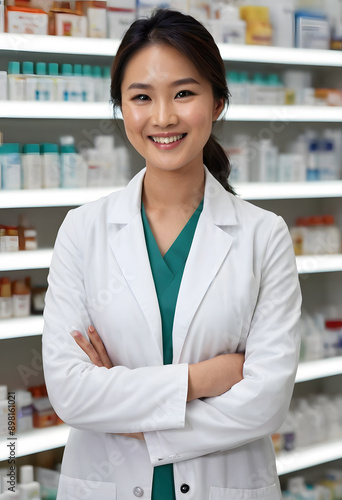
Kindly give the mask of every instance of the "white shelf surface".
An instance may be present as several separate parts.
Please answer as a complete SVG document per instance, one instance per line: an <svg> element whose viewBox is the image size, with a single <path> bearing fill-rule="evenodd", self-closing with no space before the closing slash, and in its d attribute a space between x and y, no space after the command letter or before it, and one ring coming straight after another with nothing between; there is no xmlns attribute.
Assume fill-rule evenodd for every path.
<svg viewBox="0 0 342 500"><path fill-rule="evenodd" d="M302 49L260 46L224 44L219 44L219 48L223 59L227 61L231 61L251 63L263 63L307 66L342 67L342 55L340 51ZM0 35L0 50L19 52L29 52L84 55L89 55L113 57L116 53L119 45L119 41L114 39L103 39L51 36L11 34L4 33Z"/></svg>
<svg viewBox="0 0 342 500"><path fill-rule="evenodd" d="M51 249L41 249L34 251L25 251L2 253L0 255L0 271L9 271L25 269L46 269L50 266L53 250ZM299 274L304 274L324 272L331 272L342 271L342 254L338 254L336 255L312 255L298 256L296 257L298 270Z"/></svg>
<svg viewBox="0 0 342 500"><path fill-rule="evenodd" d="M330 255L311 255L297 256L296 259L297 263L297 267L299 274L305 274L327 272L333 272L342 271L342 254L336 254Z"/></svg>
<svg viewBox="0 0 342 500"><path fill-rule="evenodd" d="M92 102L88 103L80 102L46 102L24 101L0 101L0 118L39 119L104 119L108 120L113 119L113 111L110 103L100 102Z"/></svg>
<svg viewBox="0 0 342 500"><path fill-rule="evenodd" d="M109 39L79 38L75 37L51 36L37 35L15 34L4 33L0 35L0 50L19 52L47 53L66 54L84 55L105 56L114 57L117 51L119 44L119 40Z"/></svg>
<svg viewBox="0 0 342 500"><path fill-rule="evenodd" d="M276 106L270 105L266 106L250 105L230 105L224 118L228 121L269 122L275 123L280 122L285 124L292 122L323 122L332 123L336 122L340 123L342 120L342 107L316 106Z"/></svg>
<svg viewBox="0 0 342 500"><path fill-rule="evenodd" d="M113 119L113 111L111 103L58 102L13 101L0 101L0 118L37 119L102 119L109 120ZM336 122L340 123L342 119L342 107L316 106L283 106L231 105L224 117L224 121L273 122L289 123L292 122L323 122L332 123Z"/></svg>
<svg viewBox="0 0 342 500"><path fill-rule="evenodd" d="M51 262L52 254L52 249L40 249L38 250L26 251L8 252L0 254L0 271L24 270L25 269L45 269L49 268Z"/></svg>
<svg viewBox="0 0 342 500"><path fill-rule="evenodd" d="M18 191L2 190L0 196L0 209L34 207L77 206L96 200L113 192L121 189L125 186L113 186L108 188L62 189L16 190ZM240 197L247 200L301 199L302 198L319 198L342 197L342 181L321 182L274 183L240 183L233 186Z"/></svg>
<svg viewBox="0 0 342 500"><path fill-rule="evenodd" d="M329 462L335 460L342 459L342 440L319 444L305 448L295 450L291 452L282 452L277 457L277 470L279 475L283 475L310 467Z"/></svg>
<svg viewBox="0 0 342 500"><path fill-rule="evenodd" d="M299 364L297 373L296 378L296 383L323 378L330 376L338 375L342 374L342 355L337 357L329 358L319 360L303 362Z"/></svg>
<svg viewBox="0 0 342 500"><path fill-rule="evenodd" d="M40 429L36 429L23 433L18 433L14 436L16 439L16 457L20 457L40 452L65 446L70 430L69 426L62 424L61 425ZM8 450L7 445L13 438L9 440L1 438L0 443L0 461L8 460Z"/></svg>
<svg viewBox="0 0 342 500"><path fill-rule="evenodd" d="M243 183L235 184L234 187L238 195L242 198L248 200L263 200L286 199L317 198L321 198L342 197L342 181L337 180L335 181L304 182L274 183Z"/></svg>
<svg viewBox="0 0 342 500"><path fill-rule="evenodd" d="M342 458L342 440L335 442L320 444L302 449L297 449L292 452L282 453L277 456L277 466L278 474L282 475L299 470ZM41 429L35 429L29 432L20 434L16 434L16 456L19 457L65 446L69 433L69 427L63 423L62 425ZM7 447L8 440L2 438L0 441L0 461L7 460L8 456Z"/></svg>
<svg viewBox="0 0 342 500"><path fill-rule="evenodd" d="M0 194L0 209L29 207L44 207L67 206L77 206L98 199L122 188L113 186L106 188L64 189L15 190L2 190Z"/></svg>
<svg viewBox="0 0 342 500"><path fill-rule="evenodd" d="M41 335L43 331L43 317L44 316L40 315L18 318L0 319L0 340L33 336L37 335Z"/></svg>

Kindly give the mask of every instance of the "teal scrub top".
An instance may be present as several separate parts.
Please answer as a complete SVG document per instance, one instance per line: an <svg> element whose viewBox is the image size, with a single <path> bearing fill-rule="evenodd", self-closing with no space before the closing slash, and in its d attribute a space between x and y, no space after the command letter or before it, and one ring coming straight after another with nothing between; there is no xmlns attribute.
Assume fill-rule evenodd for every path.
<svg viewBox="0 0 342 500"><path fill-rule="evenodd" d="M199 217L202 211L203 205L203 199L196 210L166 253L163 258L149 225L143 203L141 205L141 212L147 250L160 309L162 326L163 364L172 364L173 356L172 333L175 310L179 290L185 265L190 249ZM152 490L152 500L175 500L175 492L173 472L173 464L169 464L160 466L154 468Z"/></svg>

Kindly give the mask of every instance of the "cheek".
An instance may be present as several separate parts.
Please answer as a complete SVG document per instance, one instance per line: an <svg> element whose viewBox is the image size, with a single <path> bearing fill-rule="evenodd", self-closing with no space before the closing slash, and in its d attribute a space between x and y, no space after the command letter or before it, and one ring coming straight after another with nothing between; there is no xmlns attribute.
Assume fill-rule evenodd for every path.
<svg viewBox="0 0 342 500"><path fill-rule="evenodd" d="M132 108L129 106L124 106L123 104L122 111L124 121L124 125L126 130L127 135L130 134L139 133L143 128L146 121L146 114L139 108Z"/></svg>

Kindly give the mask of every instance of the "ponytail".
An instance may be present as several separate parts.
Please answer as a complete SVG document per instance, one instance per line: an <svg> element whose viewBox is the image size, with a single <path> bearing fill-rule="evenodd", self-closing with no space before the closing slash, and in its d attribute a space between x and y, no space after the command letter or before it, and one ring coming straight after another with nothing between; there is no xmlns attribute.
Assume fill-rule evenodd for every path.
<svg viewBox="0 0 342 500"><path fill-rule="evenodd" d="M228 157L223 149L213 136L211 135L203 150L203 157L204 163L210 172L220 183L226 190L232 194L236 194L234 190L227 180L229 176L231 171L231 167L230 162Z"/></svg>

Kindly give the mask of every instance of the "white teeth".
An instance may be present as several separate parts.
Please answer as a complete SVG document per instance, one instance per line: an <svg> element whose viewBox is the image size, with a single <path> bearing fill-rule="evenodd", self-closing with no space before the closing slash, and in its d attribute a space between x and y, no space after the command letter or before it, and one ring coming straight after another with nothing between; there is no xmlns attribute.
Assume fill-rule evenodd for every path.
<svg viewBox="0 0 342 500"><path fill-rule="evenodd" d="M181 134L179 135L167 137L158 137L152 136L152 140L157 143L166 144L172 143L181 139L184 135L185 134Z"/></svg>

